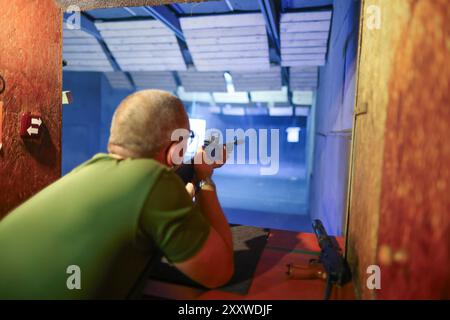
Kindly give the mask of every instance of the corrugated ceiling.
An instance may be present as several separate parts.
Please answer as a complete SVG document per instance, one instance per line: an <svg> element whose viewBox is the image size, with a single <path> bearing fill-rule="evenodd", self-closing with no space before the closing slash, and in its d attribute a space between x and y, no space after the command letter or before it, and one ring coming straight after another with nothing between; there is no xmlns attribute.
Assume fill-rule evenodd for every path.
<svg viewBox="0 0 450 320"><path fill-rule="evenodd" d="M180 22L188 47L193 59L196 69L200 71L248 70L267 70L270 68L268 39L267 39L265 22L261 13L252 13L249 14L188 17L180 18Z"/></svg>
<svg viewBox="0 0 450 320"><path fill-rule="evenodd" d="M150 20L137 21L103 22L96 22L95 24L116 60L122 71L159 71L186 70L186 66L179 46L174 33L158 20Z"/></svg>
<svg viewBox="0 0 450 320"><path fill-rule="evenodd" d="M94 71L105 72L114 71L114 70L105 53L97 39L89 34L81 30L69 30L64 23L63 42L63 59L67 61L68 65L63 69L66 71Z"/></svg>
<svg viewBox="0 0 450 320"><path fill-rule="evenodd" d="M332 4L332 0L283 0L281 5L283 11L296 10L280 14L279 28L281 61L273 58L274 48L267 31L267 22L261 12L259 1L249 0L228 0L199 3L180 3L169 6L170 10L177 16L186 44L182 44L173 31L163 23L150 17L148 9L143 7L117 8L90 11L86 14L93 19L101 36L100 40L83 31L64 29L63 57L68 63L64 71L96 71L103 72L113 88L130 89L134 83L136 89L155 88L176 92L181 84L184 93L205 92L223 92L213 97L223 99L228 96L243 102L242 92L284 92L282 88L295 92L313 90L317 89L318 79L318 67L325 64L331 23L332 11L328 9L297 11L302 8ZM227 93L227 85L224 78L224 71L230 72L236 94ZM186 52L191 56L192 60L187 59Z"/></svg>
<svg viewBox="0 0 450 320"><path fill-rule="evenodd" d="M281 67L273 67L267 71L252 72L250 71L232 71L231 73L233 81L234 86L236 91L244 91L267 90L281 90L282 84L281 71Z"/></svg>
<svg viewBox="0 0 450 320"><path fill-rule="evenodd" d="M227 90L223 72L209 72L187 71L178 72L181 84L186 92L226 92Z"/></svg>
<svg viewBox="0 0 450 320"><path fill-rule="evenodd" d="M290 86L291 90L313 90L317 88L318 82L318 67L291 67L290 70L290 78L289 76Z"/></svg>
<svg viewBox="0 0 450 320"><path fill-rule="evenodd" d="M177 88L177 84L175 80L174 75L169 71L161 71L159 72L130 72L130 75L135 85L138 90L147 89L157 89L174 92Z"/></svg>
<svg viewBox="0 0 450 320"><path fill-rule="evenodd" d="M332 11L327 10L326 11L287 13L281 15L280 29L281 43L281 61L282 66L324 66L326 57L328 39L330 28Z"/></svg>

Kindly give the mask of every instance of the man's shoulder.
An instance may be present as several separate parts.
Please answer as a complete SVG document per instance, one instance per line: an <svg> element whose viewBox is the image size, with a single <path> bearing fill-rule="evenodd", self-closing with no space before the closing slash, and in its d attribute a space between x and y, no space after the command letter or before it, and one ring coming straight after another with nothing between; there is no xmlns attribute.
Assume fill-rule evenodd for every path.
<svg viewBox="0 0 450 320"><path fill-rule="evenodd" d="M169 170L166 166L153 159L147 158L138 158L134 159L130 158L124 159L117 159L108 154L104 153L98 153L91 158L72 170L72 172L76 172L86 168L100 168L125 170L154 171L165 172Z"/></svg>
<svg viewBox="0 0 450 320"><path fill-rule="evenodd" d="M79 166L61 179L70 184L78 188L85 185L91 187L108 189L109 190L120 190L142 188L149 190L155 185L159 185L159 181L164 180L173 174L170 169L157 161L152 159L126 159L118 160L106 154L97 154L92 158Z"/></svg>

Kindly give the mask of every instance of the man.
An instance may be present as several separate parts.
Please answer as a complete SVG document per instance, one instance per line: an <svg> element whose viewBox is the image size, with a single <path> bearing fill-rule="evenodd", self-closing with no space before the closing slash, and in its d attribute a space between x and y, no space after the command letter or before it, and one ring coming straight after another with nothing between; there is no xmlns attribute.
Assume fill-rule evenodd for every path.
<svg viewBox="0 0 450 320"><path fill-rule="evenodd" d="M171 137L174 130L190 133L188 117L180 100L168 93L156 90L146 90L132 94L121 102L113 117L108 148L109 154L98 154L40 192L10 213L0 223L0 298L69 298L126 298L158 248L181 272L208 288L220 287L229 280L233 272L233 249L230 229L220 206L211 176L216 165L208 165L209 161L196 161L195 170L200 187L193 201L179 177L173 172L174 160L180 156L180 143L185 143L186 139L172 141ZM203 160L206 156L204 151L199 150L196 160Z"/></svg>

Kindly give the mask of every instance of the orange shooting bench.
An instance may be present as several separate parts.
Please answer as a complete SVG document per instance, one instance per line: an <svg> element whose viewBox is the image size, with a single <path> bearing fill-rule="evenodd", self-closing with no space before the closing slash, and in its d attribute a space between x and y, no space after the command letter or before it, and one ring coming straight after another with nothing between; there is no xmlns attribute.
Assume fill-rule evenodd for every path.
<svg viewBox="0 0 450 320"><path fill-rule="evenodd" d="M219 289L206 290L154 280L149 280L146 284L143 291L144 297L150 298L200 300L319 300L323 299L326 282L320 279L306 280L290 279L286 273L288 264L308 265L310 260L319 258L320 249L315 234L277 230L271 230L268 235L268 239L257 264L248 292L244 295L223 291ZM341 287L333 287L330 299L335 300L346 300L355 299L353 286L350 282ZM336 237L337 242L342 250L344 241L342 237Z"/></svg>

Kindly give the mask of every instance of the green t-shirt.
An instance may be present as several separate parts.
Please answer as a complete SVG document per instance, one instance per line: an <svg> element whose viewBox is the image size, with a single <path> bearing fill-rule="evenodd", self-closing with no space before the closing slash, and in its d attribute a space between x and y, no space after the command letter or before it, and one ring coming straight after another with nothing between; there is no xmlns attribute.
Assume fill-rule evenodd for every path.
<svg viewBox="0 0 450 320"><path fill-rule="evenodd" d="M191 257L201 248L209 233L209 224L202 214L199 207L189 197L180 178L167 168L150 159L135 159L117 160L105 154L98 154L37 194L7 215L0 223L0 299L17 298L33 299L110 298L126 298L155 252L156 245L171 262L181 262ZM72 265L79 266L81 289L67 289L68 278L79 273L73 269L66 270ZM77 281L72 277L69 282L73 284Z"/></svg>

